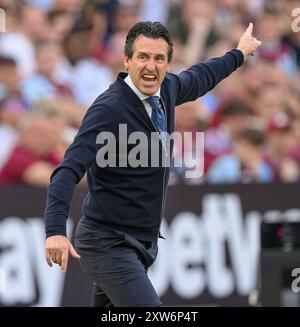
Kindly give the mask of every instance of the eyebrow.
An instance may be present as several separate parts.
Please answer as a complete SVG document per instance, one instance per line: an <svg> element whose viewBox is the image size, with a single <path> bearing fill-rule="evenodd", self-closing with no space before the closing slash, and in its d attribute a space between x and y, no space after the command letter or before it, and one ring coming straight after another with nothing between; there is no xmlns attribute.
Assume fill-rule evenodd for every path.
<svg viewBox="0 0 300 327"><path fill-rule="evenodd" d="M163 58L167 57L166 56L166 55L162 53L158 53L153 55L156 57ZM140 55L144 55L148 57L152 54L150 54L142 51L138 51L137 54Z"/></svg>

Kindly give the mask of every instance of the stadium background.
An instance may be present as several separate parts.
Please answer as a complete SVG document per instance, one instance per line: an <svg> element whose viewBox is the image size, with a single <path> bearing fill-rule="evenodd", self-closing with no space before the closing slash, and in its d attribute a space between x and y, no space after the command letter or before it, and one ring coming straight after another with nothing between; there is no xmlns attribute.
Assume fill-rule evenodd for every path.
<svg viewBox="0 0 300 327"><path fill-rule="evenodd" d="M188 167L172 168L164 225L167 240L160 241L160 254L149 275L166 305L275 305L300 306L299 287L291 287L297 276L290 275L295 268L300 267L299 242L300 203L298 194L300 173L300 79L299 71L300 55L300 1L296 0L163 0L26 0L0 0L1 20L5 19L5 30L0 33L0 306L89 306L90 283L77 264L71 260L69 272L65 275L55 268L50 271L44 260L44 235L42 218L46 197L46 187L51 173L72 140L86 110L99 93L105 90L123 67L122 60L124 39L128 30L138 20L157 20L166 24L173 37L175 48L172 72L178 73L195 62L218 56L237 45L237 41L249 22L254 22L254 35L263 42L262 47L236 72L199 100L182 105L176 111L176 129L179 133L205 131L204 148L195 142L187 149L175 144L175 156L183 152L192 159L198 152L204 161L203 177L195 179L184 179ZM80 208L86 189L84 180L76 191L69 221L70 235L80 217Z"/></svg>

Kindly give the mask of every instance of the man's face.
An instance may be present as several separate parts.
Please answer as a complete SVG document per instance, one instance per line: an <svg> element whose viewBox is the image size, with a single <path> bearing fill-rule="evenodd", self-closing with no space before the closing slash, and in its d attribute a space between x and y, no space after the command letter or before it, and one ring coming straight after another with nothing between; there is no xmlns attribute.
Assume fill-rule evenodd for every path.
<svg viewBox="0 0 300 327"><path fill-rule="evenodd" d="M164 79L166 73L169 69L168 56L168 43L162 38L154 39L139 35L134 43L134 51L131 59L125 55L124 64L134 84L140 91L146 95L155 95Z"/></svg>

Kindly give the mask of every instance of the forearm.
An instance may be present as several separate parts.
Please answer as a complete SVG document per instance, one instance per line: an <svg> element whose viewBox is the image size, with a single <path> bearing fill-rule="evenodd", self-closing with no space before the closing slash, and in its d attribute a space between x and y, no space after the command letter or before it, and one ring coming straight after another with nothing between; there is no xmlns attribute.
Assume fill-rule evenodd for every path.
<svg viewBox="0 0 300 327"><path fill-rule="evenodd" d="M46 237L57 235L66 235L66 222L68 215L70 204L77 181L77 177L70 169L66 168L62 168L57 170L51 178L51 182L48 188L48 194L47 205L44 216L45 221L45 225Z"/></svg>
<svg viewBox="0 0 300 327"><path fill-rule="evenodd" d="M182 104L182 103L195 100L215 87L216 85L233 72L244 62L244 57L242 52L237 49L233 49L225 54L224 56L211 59L206 62L194 65L177 76L178 93L176 105Z"/></svg>

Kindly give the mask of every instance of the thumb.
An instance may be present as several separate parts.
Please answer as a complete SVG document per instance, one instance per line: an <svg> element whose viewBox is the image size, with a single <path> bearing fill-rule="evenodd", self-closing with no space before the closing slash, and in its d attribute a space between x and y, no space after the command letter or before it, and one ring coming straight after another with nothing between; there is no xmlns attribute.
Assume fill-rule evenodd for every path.
<svg viewBox="0 0 300 327"><path fill-rule="evenodd" d="M71 243L70 244L70 253L72 257L76 259L80 259L80 255L78 255L78 254Z"/></svg>

